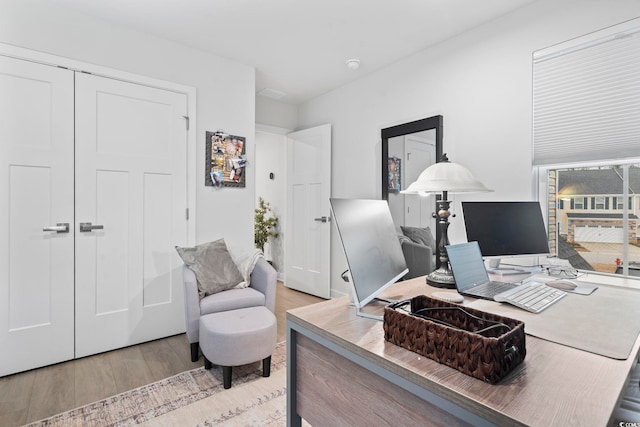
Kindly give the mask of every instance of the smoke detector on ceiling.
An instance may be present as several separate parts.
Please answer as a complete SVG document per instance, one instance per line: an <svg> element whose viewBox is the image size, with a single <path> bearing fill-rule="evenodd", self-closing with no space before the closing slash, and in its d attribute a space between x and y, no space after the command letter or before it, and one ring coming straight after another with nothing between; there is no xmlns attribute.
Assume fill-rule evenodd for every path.
<svg viewBox="0 0 640 427"><path fill-rule="evenodd" d="M283 98L287 95L286 93L275 89L266 88L261 90L256 94L262 96L276 100L279 100Z"/></svg>
<svg viewBox="0 0 640 427"><path fill-rule="evenodd" d="M360 61L361 60L353 58L355 59L350 59L346 61L346 64L349 69L354 70L358 69L360 65Z"/></svg>

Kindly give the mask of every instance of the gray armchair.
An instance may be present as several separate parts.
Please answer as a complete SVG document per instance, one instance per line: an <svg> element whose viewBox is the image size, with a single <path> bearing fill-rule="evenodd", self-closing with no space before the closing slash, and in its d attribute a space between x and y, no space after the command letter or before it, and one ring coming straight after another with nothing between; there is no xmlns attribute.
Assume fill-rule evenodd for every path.
<svg viewBox="0 0 640 427"><path fill-rule="evenodd" d="M404 277L405 280L426 275L432 272L435 268L436 263L435 256L435 249L436 243L433 235L429 227L420 228L418 227L400 226L401 232L398 236L409 272Z"/></svg>
<svg viewBox="0 0 640 427"><path fill-rule="evenodd" d="M400 239L402 249L409 272L403 277L403 281L417 277L424 276L432 272L435 268L435 263L433 250L431 247L418 243L413 242L408 239Z"/></svg>
<svg viewBox="0 0 640 427"><path fill-rule="evenodd" d="M195 363L199 357L199 320L202 315L256 306L265 306L273 313L275 308L277 272L264 258L260 258L255 265L251 274L249 287L238 289L231 289L206 296L201 301L199 297L196 276L190 268L183 265L183 278L185 293L185 309L186 331L187 337L190 344L191 360Z"/></svg>

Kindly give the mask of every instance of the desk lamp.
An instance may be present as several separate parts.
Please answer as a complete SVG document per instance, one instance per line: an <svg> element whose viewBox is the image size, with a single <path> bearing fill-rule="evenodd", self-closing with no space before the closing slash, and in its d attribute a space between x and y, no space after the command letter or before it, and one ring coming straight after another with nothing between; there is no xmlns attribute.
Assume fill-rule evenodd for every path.
<svg viewBox="0 0 640 427"><path fill-rule="evenodd" d="M442 193L442 198L437 201L438 212L433 214L434 218L438 219L438 226L441 232L440 240L438 243L440 267L431 273L427 275L426 282L433 286L443 288L455 288L455 281L449 263L446 247L449 243L447 231L449 224L448 219L450 215L449 209L450 205L448 198L448 193L488 192L493 190L487 189L482 183L475 179L469 170L458 164L450 162L444 153L441 161L430 166L421 173L416 181L410 184L408 188L400 193L412 194Z"/></svg>

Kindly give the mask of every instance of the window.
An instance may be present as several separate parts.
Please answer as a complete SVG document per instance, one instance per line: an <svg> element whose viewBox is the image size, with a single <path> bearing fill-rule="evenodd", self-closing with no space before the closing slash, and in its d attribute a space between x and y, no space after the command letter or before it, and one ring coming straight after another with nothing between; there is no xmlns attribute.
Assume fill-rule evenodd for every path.
<svg viewBox="0 0 640 427"><path fill-rule="evenodd" d="M539 179L540 200L547 209L550 250L557 256L566 259L577 269L636 276L640 275L640 243L638 239L638 199L640 192L640 130L636 116L640 110L640 63L636 55L640 50L640 28L636 20L595 32L533 53L533 165Z"/></svg>
<svg viewBox="0 0 640 427"><path fill-rule="evenodd" d="M568 167L541 167L539 170L548 191L545 198L549 201L547 212L550 233L549 241L552 254L568 260L575 269L617 274L640 275L640 246L639 235L640 219L632 207L639 204L633 202L640 197L640 163L636 162L629 164L592 165L594 164L572 165ZM608 201L609 196L593 196L580 194L580 192L597 192L611 195L612 203ZM564 206L564 209L550 209L556 206ZM567 206L566 200L572 200L571 206ZM628 201L625 207L624 199Z"/></svg>
<svg viewBox="0 0 640 427"><path fill-rule="evenodd" d="M618 210L623 210L624 208L624 198L622 197L618 197L614 196L613 199L613 209Z"/></svg>

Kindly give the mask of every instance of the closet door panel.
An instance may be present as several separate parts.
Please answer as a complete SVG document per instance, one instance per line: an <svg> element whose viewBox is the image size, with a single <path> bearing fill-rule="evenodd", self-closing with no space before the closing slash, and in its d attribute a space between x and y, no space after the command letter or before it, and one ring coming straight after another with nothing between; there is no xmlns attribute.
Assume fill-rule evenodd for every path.
<svg viewBox="0 0 640 427"><path fill-rule="evenodd" d="M109 227L108 232L99 229L91 233L87 232L78 235L77 239L91 239L90 245L96 245L90 249L95 250L95 311L97 316L103 316L128 310L129 306L129 258L128 246L130 225L129 220L129 205L128 196L129 174L122 171L110 171L98 170L95 175L95 187L97 220L98 224L118 224L118 227Z"/></svg>
<svg viewBox="0 0 640 427"><path fill-rule="evenodd" d="M87 231L76 230L76 356L80 357L178 333L184 331L181 264L174 247L187 239L186 206L186 95L86 74L77 74L76 81L76 216L78 223L84 222L103 227Z"/></svg>
<svg viewBox="0 0 640 427"><path fill-rule="evenodd" d="M74 174L73 71L0 56L0 167L0 271L0 376L72 359L74 355ZM58 227L57 223L69 223L69 232L59 231L43 231L49 227Z"/></svg>

